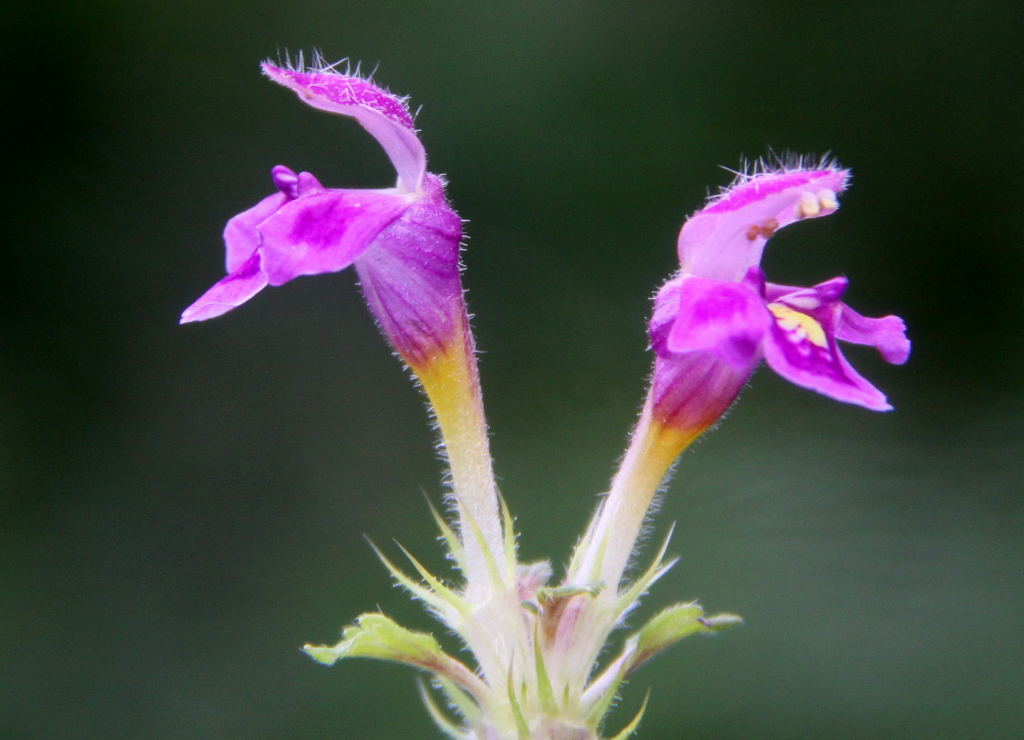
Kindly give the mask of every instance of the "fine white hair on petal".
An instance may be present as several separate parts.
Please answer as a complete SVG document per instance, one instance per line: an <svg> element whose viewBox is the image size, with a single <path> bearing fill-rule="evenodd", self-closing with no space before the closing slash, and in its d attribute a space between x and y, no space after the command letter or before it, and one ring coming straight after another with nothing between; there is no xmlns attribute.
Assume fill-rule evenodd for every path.
<svg viewBox="0 0 1024 740"><path fill-rule="evenodd" d="M328 62L319 49L314 48L312 52L312 61L307 65L304 52L300 50L293 56L285 48L283 61L279 49L277 62L273 63L268 59L264 63L282 68L288 71L303 74L328 74L359 79L374 85L393 98L408 110L410 96L401 96L391 92L387 87L375 83L373 79L380 65L379 61L368 75L364 75L361 68L361 61L356 63L353 70L351 58L347 57L342 58L332 63ZM414 120L419 110L410 114ZM341 64L345 65L343 69L338 69Z"/></svg>
<svg viewBox="0 0 1024 740"><path fill-rule="evenodd" d="M303 73L323 73L349 76L358 76L358 68L354 75L351 68L351 62L347 56L332 63L328 63L320 50L314 47L312 51L313 60L307 67L303 50L299 50L294 59L286 48L283 61L280 58L280 51L277 66L292 72ZM344 63L345 67L344 71L340 71L335 68Z"/></svg>
<svg viewBox="0 0 1024 740"><path fill-rule="evenodd" d="M725 166L721 167L735 176L728 185L718 187L718 193L709 193L707 205L711 205L720 200L737 187L741 186L760 176L796 172L826 170L836 172L845 171L842 166L830 151L820 156L785 151L780 154L769 148L768 154L754 159L741 158L739 169L733 169Z"/></svg>
<svg viewBox="0 0 1024 740"><path fill-rule="evenodd" d="M343 63L346 65L344 74L351 77L351 66L349 58L345 57L329 64L318 49L314 49L314 59L312 69L319 73L337 73L336 68Z"/></svg>

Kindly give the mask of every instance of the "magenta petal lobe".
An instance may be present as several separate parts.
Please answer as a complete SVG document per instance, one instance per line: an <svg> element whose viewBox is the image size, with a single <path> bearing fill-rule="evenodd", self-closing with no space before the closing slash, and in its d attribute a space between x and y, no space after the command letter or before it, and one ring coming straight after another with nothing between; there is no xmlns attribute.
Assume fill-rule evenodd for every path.
<svg viewBox="0 0 1024 740"><path fill-rule="evenodd" d="M400 216L409 206L409 197L376 191L352 190L327 190L300 198L286 204L260 225L262 264L270 285L281 285L298 276L336 272L352 264L387 225Z"/></svg>
<svg viewBox="0 0 1024 740"><path fill-rule="evenodd" d="M880 318L865 317L843 304L835 336L844 341L876 347L888 363L902 365L909 359L911 344L906 335L906 327L904 321L896 316L888 316Z"/></svg>
<svg viewBox="0 0 1024 740"><path fill-rule="evenodd" d="M275 185L281 193L285 195L288 199L293 199L298 197L298 175L291 169L283 165L277 165L272 169L271 174Z"/></svg>
<svg viewBox="0 0 1024 740"><path fill-rule="evenodd" d="M279 210L285 203L289 202L289 196L280 191L261 200L257 205L231 218L226 225L223 234L226 250L226 271L231 274L250 258L260 245L259 225Z"/></svg>
<svg viewBox="0 0 1024 740"><path fill-rule="evenodd" d="M764 341L764 355L769 366L780 375L795 384L818 392L840 401L860 405L875 411L887 411L892 409L883 394L853 369L842 354L834 337L828 329L811 316L778 302L769 306L775 319Z"/></svg>
<svg viewBox="0 0 1024 740"><path fill-rule="evenodd" d="M760 295L743 283L724 282L689 276L683 279L678 298L677 316L667 338L667 349L674 353L701 351L708 352L737 369L750 368L759 357L759 346L772 321Z"/></svg>
<svg viewBox="0 0 1024 740"><path fill-rule="evenodd" d="M179 323L185 323L205 320L219 316L244 303L267 286L267 277L261 269L259 252L254 254L234 272L217 283L183 312Z"/></svg>

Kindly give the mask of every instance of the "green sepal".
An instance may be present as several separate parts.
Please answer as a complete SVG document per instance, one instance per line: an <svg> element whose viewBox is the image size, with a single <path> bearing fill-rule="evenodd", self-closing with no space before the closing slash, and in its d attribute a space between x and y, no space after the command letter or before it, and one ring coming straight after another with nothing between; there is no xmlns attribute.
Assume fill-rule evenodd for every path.
<svg viewBox="0 0 1024 740"><path fill-rule="evenodd" d="M418 681L418 687L420 696L431 718L442 732L453 740L469 740L470 736L468 733L462 730L450 720L438 706L422 681Z"/></svg>
<svg viewBox="0 0 1024 740"><path fill-rule="evenodd" d="M589 549L594 533L594 529L604 506L604 500L598 506L583 536L575 547L569 564L566 570L566 581L576 581L582 577L579 571L582 565L582 561L585 554ZM600 572L600 568L604 555L604 543L602 545L595 561L592 565L591 576Z"/></svg>
<svg viewBox="0 0 1024 740"><path fill-rule="evenodd" d="M665 564L664 559L676 525L672 524L658 552L645 573L625 589L618 597L615 602L616 613L621 614L632 608L635 603L646 593L650 586L659 579L678 562L678 557Z"/></svg>
<svg viewBox="0 0 1024 740"><path fill-rule="evenodd" d="M502 590L507 586L498 563L485 538L481 529L468 509L464 507L463 512L465 520L481 551L489 577L496 592ZM512 572L506 574L514 587L515 580L514 564L510 565ZM504 558L504 548L502 554Z"/></svg>
<svg viewBox="0 0 1024 740"><path fill-rule="evenodd" d="M510 706L516 725L519 740L532 740L532 735L516 695L513 672L510 665L510 669L507 676L507 692Z"/></svg>
<svg viewBox="0 0 1024 740"><path fill-rule="evenodd" d="M448 604L464 617L469 615L472 609L471 605L457 593L445 585L428 571L414 556L399 543L394 542L407 558L430 588L434 594Z"/></svg>
<svg viewBox="0 0 1024 740"><path fill-rule="evenodd" d="M549 717L557 716L558 710L553 689L545 664L543 652L540 642L539 630L540 626L538 622L534 634L534 657L537 680L538 697L542 711Z"/></svg>
<svg viewBox="0 0 1024 740"><path fill-rule="evenodd" d="M625 676L625 662L621 657L607 668L606 672L602 674L601 678L608 676L609 683L596 698L593 704L587 712L586 723L590 726L598 726L610 709L617 695Z"/></svg>
<svg viewBox="0 0 1024 740"><path fill-rule="evenodd" d="M648 703L650 695L650 690L648 690L640 710L630 723L611 740L627 740L631 737L638 727L645 713Z"/></svg>
<svg viewBox="0 0 1024 740"><path fill-rule="evenodd" d="M464 575L467 571L467 565L465 559L463 546L459 538L451 527L428 499L427 504L434 519L446 543L449 553Z"/></svg>
<svg viewBox="0 0 1024 740"><path fill-rule="evenodd" d="M417 583L399 569L367 538L369 544L396 581L407 590L429 606L439 615L443 618L448 608L454 609L458 613L464 616L468 614L469 606L458 594L444 586L440 581L431 575L405 549L398 545L427 582L427 586Z"/></svg>
<svg viewBox="0 0 1024 740"><path fill-rule="evenodd" d="M453 682L442 676L435 676L436 687L444 693L453 709L459 712L469 725L479 724L482 720L482 710L475 699Z"/></svg>
<svg viewBox="0 0 1024 740"><path fill-rule="evenodd" d="M511 582L515 583L517 558L516 537L514 527L514 521L504 497L498 492L497 494L500 505L503 525L503 543L506 565L510 570L509 574Z"/></svg>

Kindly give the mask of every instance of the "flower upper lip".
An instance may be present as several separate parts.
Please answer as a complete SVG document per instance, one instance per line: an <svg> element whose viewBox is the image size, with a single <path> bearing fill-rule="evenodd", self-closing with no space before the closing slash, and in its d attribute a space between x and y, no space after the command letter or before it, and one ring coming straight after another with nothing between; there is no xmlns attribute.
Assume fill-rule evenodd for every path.
<svg viewBox="0 0 1024 740"><path fill-rule="evenodd" d="M818 170L784 169L744 176L686 221L680 233L677 247L683 272L707 278L732 281L741 281L750 268L759 264L767 240L779 229L804 218L828 215L838 209L836 194L844 190L849 180L849 172L829 165ZM819 209L812 214L801 198L805 196L813 197Z"/></svg>
<svg viewBox="0 0 1024 740"><path fill-rule="evenodd" d="M282 68L266 62L262 66L263 72L272 80L295 91L304 102L319 109L352 117L378 141L387 154L398 174L398 188L408 192L419 192L426 169L426 154L404 100L361 78L338 74L332 71L305 71Z"/></svg>

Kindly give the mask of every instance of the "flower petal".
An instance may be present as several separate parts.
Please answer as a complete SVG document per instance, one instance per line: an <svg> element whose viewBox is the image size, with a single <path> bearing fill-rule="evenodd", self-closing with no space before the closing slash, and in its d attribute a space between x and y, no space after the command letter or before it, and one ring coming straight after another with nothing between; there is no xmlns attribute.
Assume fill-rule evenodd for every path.
<svg viewBox="0 0 1024 740"><path fill-rule="evenodd" d="M427 175L424 192L402 215L382 231L355 263L367 302L384 332L396 349L414 368L421 366L449 347L453 341L462 341L460 322L463 312L459 257L462 233L461 220L447 203L439 177Z"/></svg>
<svg viewBox="0 0 1024 740"><path fill-rule="evenodd" d="M749 368L759 359L759 347L762 339L772 322L762 297L746 283L725 282L686 275L682 280L678 293L676 317L667 338L667 350L673 353L701 351L708 352L738 370Z"/></svg>
<svg viewBox="0 0 1024 740"><path fill-rule="evenodd" d="M201 321L219 316L249 300L267 285L267 277L261 268L259 252L255 252L235 271L217 283L183 312L179 323Z"/></svg>
<svg viewBox="0 0 1024 740"><path fill-rule="evenodd" d="M256 227L279 210L289 199L285 193L278 192L261 200L257 205L231 218L224 229L223 236L226 248L226 272L233 273L254 254L259 247L260 238Z"/></svg>
<svg viewBox="0 0 1024 740"><path fill-rule="evenodd" d="M807 313L820 322L827 325L839 340L876 347L887 361L893 364L904 364L909 357L911 345L906 336L906 328L902 319L896 316L877 318L864 317L839 300L845 292L849 282L843 277L838 277L810 288L800 288L770 284L766 285L767 301L783 303L793 309Z"/></svg>
<svg viewBox="0 0 1024 740"><path fill-rule="evenodd" d="M903 365L909 358L911 344L906 335L906 326L901 318L893 315L877 318L864 317L843 303L836 333L837 338L844 341L876 347L888 363Z"/></svg>
<svg viewBox="0 0 1024 740"><path fill-rule="evenodd" d="M330 71L304 71L284 69L265 62L262 67L265 74L273 80L295 91L302 100L313 107L355 118L381 145L395 166L401 185L410 192L418 190L426 168L425 151L416 133L412 118L403 100L361 78L343 75Z"/></svg>
<svg viewBox="0 0 1024 740"><path fill-rule="evenodd" d="M332 189L295 199L287 203L260 225L262 265L270 285L281 285L300 275L308 275L339 271L352 264L389 223L395 220L409 207L410 197L386 191Z"/></svg>
<svg viewBox="0 0 1024 740"><path fill-rule="evenodd" d="M839 300L845 292L849 283L847 278L841 276L829 280L809 288L779 285L767 282L765 287L766 299L769 303L781 302L795 309L810 313L824 309L831 309Z"/></svg>
<svg viewBox="0 0 1024 740"><path fill-rule="evenodd" d="M649 397L653 412L660 422L674 429L698 433L710 427L728 408L736 398L753 371L753 366L738 371L705 351L668 356L656 355Z"/></svg>
<svg viewBox="0 0 1024 740"><path fill-rule="evenodd" d="M825 167L820 169L784 169L744 177L685 222L679 237L678 248L683 272L701 277L725 281L740 281L751 267L759 264L766 241L780 228L800 219L832 214L838 207L837 194L845 189L848 178L847 170Z"/></svg>
<svg viewBox="0 0 1024 740"><path fill-rule="evenodd" d="M261 223L272 216L285 204L297 198L325 190L312 174L305 172L298 174L286 166L278 165L272 169L272 178L279 192L264 199L254 207L230 219L224 230L224 238L226 246L226 270L230 273L239 268L253 253L260 245L261 239L257 229Z"/></svg>
<svg viewBox="0 0 1024 740"><path fill-rule="evenodd" d="M853 369L842 354L831 330L835 320L821 322L807 313L801 312L782 302L775 302L768 305L775 319L763 342L763 349L766 361L773 370L791 382L818 392L840 401L860 405L872 410L885 411L893 410L882 393ZM834 304L831 309L834 316L841 310L839 304Z"/></svg>

